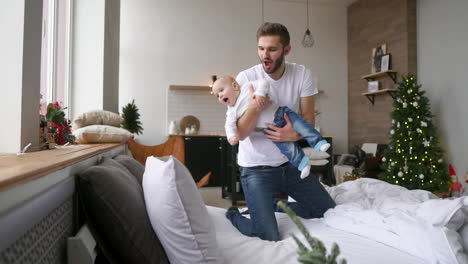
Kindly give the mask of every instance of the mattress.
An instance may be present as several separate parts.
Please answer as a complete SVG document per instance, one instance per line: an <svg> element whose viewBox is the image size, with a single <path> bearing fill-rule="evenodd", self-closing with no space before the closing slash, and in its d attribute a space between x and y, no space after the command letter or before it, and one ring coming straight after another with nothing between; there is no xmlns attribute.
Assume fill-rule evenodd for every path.
<svg viewBox="0 0 468 264"><path fill-rule="evenodd" d="M294 234L304 242L303 236L286 214L280 213L276 213L277 220L280 234L282 240L277 242L265 241L258 238L244 236L236 229L224 215L226 209L207 206L208 212L214 224L216 230L217 242L226 263L259 264L267 263L278 264L298 263L297 258L297 250L298 246L292 238L290 233ZM402 263L409 263L413 264L426 263L423 259L414 256L389 246L361 236L327 226L323 219L303 219L302 221L312 236L321 240L324 244L329 252L334 241L339 245L340 251L339 259L346 259L347 263L371 264L380 263L387 264Z"/></svg>

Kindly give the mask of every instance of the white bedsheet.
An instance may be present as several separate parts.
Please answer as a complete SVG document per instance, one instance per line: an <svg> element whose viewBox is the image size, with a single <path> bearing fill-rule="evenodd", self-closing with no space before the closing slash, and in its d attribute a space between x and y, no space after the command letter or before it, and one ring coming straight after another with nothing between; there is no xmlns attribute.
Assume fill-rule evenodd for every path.
<svg viewBox="0 0 468 264"><path fill-rule="evenodd" d="M311 235L323 241L329 251L333 242L338 244L341 251L340 258L344 258L350 263L364 264L369 263L435 263L450 264L455 263L464 264L468 263L468 259L463 249L468 238L463 239L459 232L468 226L468 196L455 199L438 199L430 192L419 190L410 191L404 188L373 179L361 179L326 188L338 206L325 212L324 218L303 220ZM295 233L299 238L303 237L286 214L276 213L281 239L279 242L272 242L244 236L234 228L224 215L225 209L208 207L208 211L215 225L218 244L227 263L255 264L272 263L297 263L297 246L289 233Z"/></svg>
<svg viewBox="0 0 468 264"><path fill-rule="evenodd" d="M294 224L286 214L278 213L276 215L278 222L280 234L283 240L278 242L265 241L258 238L247 237L243 235L236 229L232 225L226 218L224 214L226 210L219 208L207 206L208 212L213 220L216 231L218 246L222 253L226 264L281 264L298 263L297 258L297 245L290 235L291 232L301 238L302 236ZM360 264L374 264L379 263L386 264L407 263L416 264L427 263L421 259L391 247L354 234L327 226L322 219L308 219L302 221L308 229L312 236L319 238L330 251L333 241L339 245L341 253L340 258L345 258L349 264L355 263Z"/></svg>
<svg viewBox="0 0 468 264"><path fill-rule="evenodd" d="M324 216L325 223L331 227L353 233L383 243L424 259L429 263L457 263L464 264L468 263L468 259L463 250L463 245L461 237L457 232L464 223L466 218L462 209L468 204L468 197L463 197L452 200L448 199L431 199L436 197L429 192L420 190L411 190L374 179L361 179L354 181L350 181L328 189L332 197L337 203L336 207L327 211Z"/></svg>

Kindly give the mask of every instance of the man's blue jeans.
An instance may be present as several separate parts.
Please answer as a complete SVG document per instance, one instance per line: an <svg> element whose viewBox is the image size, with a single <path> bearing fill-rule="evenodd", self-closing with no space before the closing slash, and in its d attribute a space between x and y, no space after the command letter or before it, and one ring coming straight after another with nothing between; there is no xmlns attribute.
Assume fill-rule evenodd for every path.
<svg viewBox="0 0 468 264"><path fill-rule="evenodd" d="M233 225L244 235L258 237L265 240L276 241L280 240L278 228L275 216L276 205L273 202L277 191L281 191L290 196L298 202L288 203L288 205L297 215L303 218L320 218L330 208L334 207L335 203L328 193L320 183L317 178L312 175L303 179L300 178L300 171L289 162L278 167L260 166L247 168L241 166L241 182L249 211L250 215L250 220L237 212L231 220Z"/></svg>
<svg viewBox="0 0 468 264"><path fill-rule="evenodd" d="M292 125L296 132L300 134L308 143L312 147L317 151L320 151L320 146L328 142L321 136L321 135L310 123L305 120L295 112L289 108L285 106L280 106L275 113L273 124L278 127L283 127L286 125L286 121L284 118L284 114L287 114L291 121ZM301 170L306 165L309 160L305 155L301 147L297 143L293 142L273 142L279 149L283 155L285 155L292 164Z"/></svg>

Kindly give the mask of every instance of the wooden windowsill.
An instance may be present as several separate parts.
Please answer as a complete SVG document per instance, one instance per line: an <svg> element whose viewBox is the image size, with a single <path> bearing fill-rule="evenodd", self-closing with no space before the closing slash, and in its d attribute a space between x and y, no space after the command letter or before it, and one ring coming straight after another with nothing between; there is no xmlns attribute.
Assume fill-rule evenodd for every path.
<svg viewBox="0 0 468 264"><path fill-rule="evenodd" d="M4 189L12 186L21 183L49 174L78 162L120 146L122 144L83 144L79 145L72 145L58 148L51 150L47 150L36 152L26 153L21 155L11 154L0 154L0 189Z"/></svg>

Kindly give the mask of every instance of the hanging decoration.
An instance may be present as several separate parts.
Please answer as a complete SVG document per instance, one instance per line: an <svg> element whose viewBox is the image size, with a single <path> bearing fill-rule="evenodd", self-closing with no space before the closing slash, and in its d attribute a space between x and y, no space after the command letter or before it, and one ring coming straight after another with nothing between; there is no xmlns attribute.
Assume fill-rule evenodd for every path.
<svg viewBox="0 0 468 264"><path fill-rule="evenodd" d="M309 29L309 0L307 0L307 29L305 33L302 41L302 45L307 48L312 47L314 44L314 39Z"/></svg>

